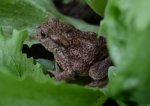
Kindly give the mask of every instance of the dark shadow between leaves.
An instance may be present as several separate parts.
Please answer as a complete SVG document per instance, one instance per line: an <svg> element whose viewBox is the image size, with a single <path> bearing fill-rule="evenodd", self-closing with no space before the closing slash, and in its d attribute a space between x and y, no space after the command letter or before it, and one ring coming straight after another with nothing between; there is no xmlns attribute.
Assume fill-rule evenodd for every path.
<svg viewBox="0 0 150 106"><path fill-rule="evenodd" d="M47 50L40 44L35 44L31 46L31 47L30 49L27 45L23 45L23 47L22 52L27 54L28 59L29 57L33 57L35 59L42 58L47 59L53 61L54 59L54 57L52 53L51 53Z"/></svg>

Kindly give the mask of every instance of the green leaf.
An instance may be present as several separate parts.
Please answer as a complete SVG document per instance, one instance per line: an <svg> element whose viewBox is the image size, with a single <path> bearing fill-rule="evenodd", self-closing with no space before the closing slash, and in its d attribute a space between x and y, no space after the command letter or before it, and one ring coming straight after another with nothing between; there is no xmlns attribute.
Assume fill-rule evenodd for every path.
<svg viewBox="0 0 150 106"><path fill-rule="evenodd" d="M79 20L65 16L58 11L54 5L52 0L13 0L0 0L0 27L1 27L9 34L11 34L13 29L16 29L23 30L21 29L28 30L29 34L29 36L25 43L26 44L29 46L39 43L35 37L32 37L36 35L36 28L41 24L45 22L50 18L55 17L59 18L60 20L73 25L79 29L85 31L89 31L96 32L96 34L98 30L98 26L88 24L80 20Z"/></svg>
<svg viewBox="0 0 150 106"><path fill-rule="evenodd" d="M13 70L11 71L14 75L15 74L19 76L22 76L23 72L24 71L20 71L23 69L26 70L28 66L29 65L24 64L26 60L26 56L24 55L22 56L21 50L23 43L23 42L27 36L27 32L26 31L22 31L18 32L19 31L14 30L13 35L11 38L7 37L4 36L1 30L0 39L0 66L7 67L8 67ZM21 62L23 63L19 65L15 63L17 62ZM19 71L14 71L17 70Z"/></svg>
<svg viewBox="0 0 150 106"><path fill-rule="evenodd" d="M98 28L97 26L91 25L88 24L80 20L79 20L65 16L58 11L54 5L52 0L15 0L0 0L0 27L3 27L5 30L6 31L10 33L12 30L13 29L24 29L28 30L30 35L35 35L36 31L36 28L42 23L48 20L48 18L52 17L56 17L63 21L64 21L71 24L80 29L86 31L92 31L97 32Z"/></svg>
<svg viewBox="0 0 150 106"><path fill-rule="evenodd" d="M28 77L22 80L19 80L9 75L5 75L5 74L1 72L2 70L1 68L0 70L0 95L0 105L3 106L79 106L100 106L106 98L103 95L98 89L90 89L74 85L70 85L63 83L55 83L51 81L43 82L41 83L33 80L32 78Z"/></svg>
<svg viewBox="0 0 150 106"><path fill-rule="evenodd" d="M62 0L64 4L68 4L73 1L71 0Z"/></svg>
<svg viewBox="0 0 150 106"><path fill-rule="evenodd" d="M40 64L35 62L32 58L27 58L25 54L22 54L22 46L24 41L27 36L27 32L25 31L20 31L14 30L12 36L7 36L2 33L2 30L0 33L0 95L0 106L20 106L18 105L25 106L79 106L77 105L84 106L97 106L102 105L102 104L107 98L108 97L104 96L103 92L98 89L94 89L75 85L70 85L63 82L56 82L49 77L48 75L44 75L43 72L42 68Z"/></svg>
<svg viewBox="0 0 150 106"><path fill-rule="evenodd" d="M150 76L149 78L150 72L150 41L149 43L150 35L150 15L148 10L150 9L149 4L150 6L150 1L144 0L143 1L139 0L110 0L108 4L106 12L104 21L101 24L101 33L105 34L108 42L108 46L110 51L110 54L116 66L114 73L113 74L110 70L109 75L110 81L107 90L106 89L107 94L113 98L117 99L120 103L124 102L125 103L137 103L140 105L146 105L150 104L149 97L150 99L150 83L149 85ZM115 73L115 78L114 76ZM130 105L132 104L127 104Z"/></svg>
<svg viewBox="0 0 150 106"><path fill-rule="evenodd" d="M74 1L72 0L62 0L64 4L68 4ZM78 0L77 2L81 4L84 4L87 3L83 0Z"/></svg>
<svg viewBox="0 0 150 106"><path fill-rule="evenodd" d="M107 2L107 0L85 0L88 4L95 12L101 16L104 16L104 13Z"/></svg>
<svg viewBox="0 0 150 106"><path fill-rule="evenodd" d="M0 39L0 68L4 68L8 70L9 71L4 73L7 73L15 75L20 78L24 78L27 75L33 76L35 79L44 80L47 78L45 76L41 74L43 69L41 65L40 64L35 62L32 58L27 59L27 58L26 54L22 54L22 49L23 43L27 36L27 31L22 30L20 31L14 30L12 36L7 36L1 33L3 32L1 30Z"/></svg>
<svg viewBox="0 0 150 106"><path fill-rule="evenodd" d="M54 70L55 66L54 68L55 65L54 62L49 60L40 58L41 59L37 59L36 61L44 66L44 70L46 70L50 69Z"/></svg>

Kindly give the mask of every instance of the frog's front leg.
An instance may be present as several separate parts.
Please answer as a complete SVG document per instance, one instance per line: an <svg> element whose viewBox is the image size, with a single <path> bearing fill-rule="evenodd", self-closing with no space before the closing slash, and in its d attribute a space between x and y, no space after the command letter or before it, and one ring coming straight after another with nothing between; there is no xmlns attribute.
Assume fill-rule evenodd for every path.
<svg viewBox="0 0 150 106"><path fill-rule="evenodd" d="M96 62L98 63L93 64L93 66L91 66L89 71L89 75L94 81L89 84L89 86L95 86L100 87L104 85L106 85L106 84L108 81L107 77L109 65L110 67L112 65L112 61L111 61L110 57L108 57L102 61Z"/></svg>
<svg viewBox="0 0 150 106"><path fill-rule="evenodd" d="M71 66L71 62L72 60L70 56L68 51L63 47L59 47L58 49L57 47L54 51L54 56L56 63L64 70L62 72L56 69L55 71L49 70L48 71L52 74L53 74L57 81L58 80L65 80L66 81L73 80L75 76L75 74Z"/></svg>
<svg viewBox="0 0 150 106"><path fill-rule="evenodd" d="M73 80L74 80L74 76L75 76L73 72L64 71L62 72L58 71L54 70L56 71L52 70L48 70L50 73L54 75L55 79L59 81L62 80L68 81Z"/></svg>

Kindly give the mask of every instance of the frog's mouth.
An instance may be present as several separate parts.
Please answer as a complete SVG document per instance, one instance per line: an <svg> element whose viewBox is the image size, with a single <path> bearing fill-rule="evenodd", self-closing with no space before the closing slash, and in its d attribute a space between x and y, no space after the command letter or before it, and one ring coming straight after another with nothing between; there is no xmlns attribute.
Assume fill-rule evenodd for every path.
<svg viewBox="0 0 150 106"><path fill-rule="evenodd" d="M44 47L45 48L49 51L52 52L54 52L55 49L58 48L58 44L57 44L52 40L48 38L44 39L39 39L39 40Z"/></svg>

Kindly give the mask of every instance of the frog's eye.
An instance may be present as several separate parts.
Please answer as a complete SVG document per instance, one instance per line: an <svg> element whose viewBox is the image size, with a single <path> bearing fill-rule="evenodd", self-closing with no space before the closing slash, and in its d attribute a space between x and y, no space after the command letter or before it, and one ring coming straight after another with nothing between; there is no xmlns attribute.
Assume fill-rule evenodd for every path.
<svg viewBox="0 0 150 106"><path fill-rule="evenodd" d="M41 32L41 36L42 38L46 38L46 34L42 31Z"/></svg>

